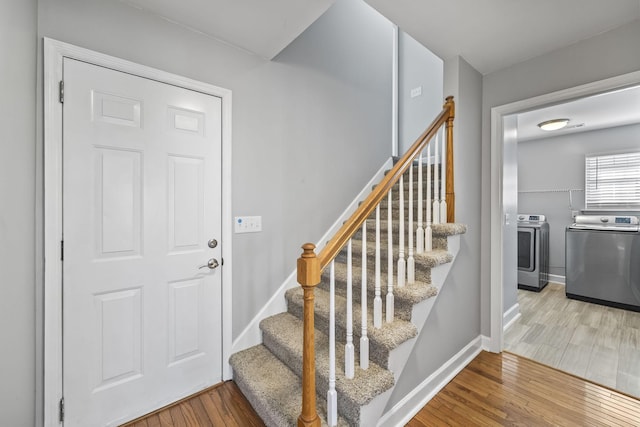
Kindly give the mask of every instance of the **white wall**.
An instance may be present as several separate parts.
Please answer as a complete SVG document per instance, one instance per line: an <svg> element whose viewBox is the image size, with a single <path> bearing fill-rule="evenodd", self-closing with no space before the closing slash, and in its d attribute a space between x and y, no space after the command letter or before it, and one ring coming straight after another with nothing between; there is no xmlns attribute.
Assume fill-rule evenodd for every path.
<svg viewBox="0 0 640 427"><path fill-rule="evenodd" d="M480 218L478 214L480 209L480 145L482 76L462 58L457 57L444 61L445 96L453 95L456 103L456 114L454 124L454 174L456 205L456 222L467 224L468 232L462 236L460 251L434 307L399 379L387 407L389 409L480 334L480 266L478 254L480 247Z"/></svg>
<svg viewBox="0 0 640 427"><path fill-rule="evenodd" d="M585 155L603 153L634 151L640 150L640 125L630 125L519 142L518 147L518 207L521 212L546 214L550 229L550 274L565 276L565 228L573 222L571 213L569 192L557 190L574 189L585 190ZM584 191L575 191L572 198L573 211L584 209Z"/></svg>
<svg viewBox="0 0 640 427"><path fill-rule="evenodd" d="M640 40L640 21L635 21L624 26L564 48L532 59L505 69L483 76L482 139L482 240L481 255L482 277L482 334L490 336L490 309L489 304L491 292L490 273L491 260L490 256L491 240L491 193L498 190L491 188L491 169L500 166L491 164L491 108L540 95L640 70L640 55L638 55L638 40Z"/></svg>
<svg viewBox="0 0 640 427"><path fill-rule="evenodd" d="M443 86L443 61L406 33L399 30L398 39L398 133L399 156L403 155L411 146L441 110L444 103ZM420 88L421 94L415 97L411 97L411 89Z"/></svg>
<svg viewBox="0 0 640 427"><path fill-rule="evenodd" d="M0 71L0 142L1 149L0 160L0 285L2 294L0 298L0 340L2 347L0 358L0 424L9 426L22 427L33 426L35 418L35 272L34 266L35 254L35 176L36 46L36 0L3 0L0 4L0 56L2 60Z"/></svg>
<svg viewBox="0 0 640 427"><path fill-rule="evenodd" d="M507 312L517 304L517 283L518 279L517 264L517 220L518 202L517 191L518 187L517 172L518 165L517 160L517 119L515 114L504 118L504 148L502 156L504 176L510 178L503 180L503 195L502 199L503 205L503 269L502 273L503 287L503 312Z"/></svg>

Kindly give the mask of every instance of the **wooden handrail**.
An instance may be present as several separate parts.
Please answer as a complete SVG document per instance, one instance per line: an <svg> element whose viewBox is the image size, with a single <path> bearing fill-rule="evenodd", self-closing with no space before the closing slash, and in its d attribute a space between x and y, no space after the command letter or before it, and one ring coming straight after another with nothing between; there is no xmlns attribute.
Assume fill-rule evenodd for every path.
<svg viewBox="0 0 640 427"><path fill-rule="evenodd" d="M453 121L455 114L455 106L452 95L446 98L443 109L429 127L425 130L404 155L385 176L372 192L338 231L317 256L314 251L315 245L308 243L303 246L303 253L297 262L297 279L304 291L303 319L304 317L303 336L302 409L297 423L298 427L320 427L320 420L317 414L316 405L315 375L314 324L314 290L321 280L321 272L338 254L404 173L412 164L417 154L422 152L446 121L447 166L446 175L446 188L447 216L448 222L454 222L455 201L453 187Z"/></svg>
<svg viewBox="0 0 640 427"><path fill-rule="evenodd" d="M335 258L349 240L358 230L362 224L366 220L383 198L413 162L417 154L421 152L436 134L441 126L447 121L447 127L453 126L453 115L455 111L455 105L452 96L448 96L441 112L427 129L420 136L405 154L385 176L354 213L344 224L318 255L321 271L325 268L331 260ZM447 171L447 188L453 187L453 177L450 178ZM447 159L452 159L452 150L447 153ZM447 138L447 148L449 149L449 138ZM451 130L451 147L453 143Z"/></svg>

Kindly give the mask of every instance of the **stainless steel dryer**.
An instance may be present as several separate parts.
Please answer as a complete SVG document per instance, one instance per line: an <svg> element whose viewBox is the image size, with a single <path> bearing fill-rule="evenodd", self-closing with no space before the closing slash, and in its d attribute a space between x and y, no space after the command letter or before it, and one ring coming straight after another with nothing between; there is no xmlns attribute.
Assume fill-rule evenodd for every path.
<svg viewBox="0 0 640 427"><path fill-rule="evenodd" d="M549 226L544 215L518 214L518 288L539 292L547 285L549 272Z"/></svg>
<svg viewBox="0 0 640 427"><path fill-rule="evenodd" d="M640 311L640 227L638 217L632 216L619 216L581 215L576 217L575 223L566 229L566 293L567 297L636 311Z"/></svg>

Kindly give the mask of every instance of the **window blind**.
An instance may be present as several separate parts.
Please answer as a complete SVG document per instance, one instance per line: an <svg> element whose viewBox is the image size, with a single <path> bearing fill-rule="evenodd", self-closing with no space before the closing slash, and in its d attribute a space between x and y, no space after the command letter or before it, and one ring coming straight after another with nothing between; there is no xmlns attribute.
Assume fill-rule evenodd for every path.
<svg viewBox="0 0 640 427"><path fill-rule="evenodd" d="M640 152L629 153L585 156L586 192L585 209L630 210L640 210Z"/></svg>

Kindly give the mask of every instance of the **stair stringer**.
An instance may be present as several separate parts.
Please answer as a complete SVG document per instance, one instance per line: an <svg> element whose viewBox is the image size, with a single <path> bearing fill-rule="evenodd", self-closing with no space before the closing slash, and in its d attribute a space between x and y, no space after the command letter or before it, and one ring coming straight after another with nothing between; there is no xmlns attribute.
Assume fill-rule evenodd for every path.
<svg viewBox="0 0 640 427"><path fill-rule="evenodd" d="M418 329L418 334L390 351L389 356L388 369L394 374L394 385L388 390L372 399L368 404L361 407L360 414L360 427L368 427L377 425L382 415L409 358L432 309L436 302L448 275L455 261L460 248L460 234L447 236L448 246L447 250L453 257L451 261L431 268L431 284L437 288L438 292L435 296L422 301L413 306L411 321Z"/></svg>

